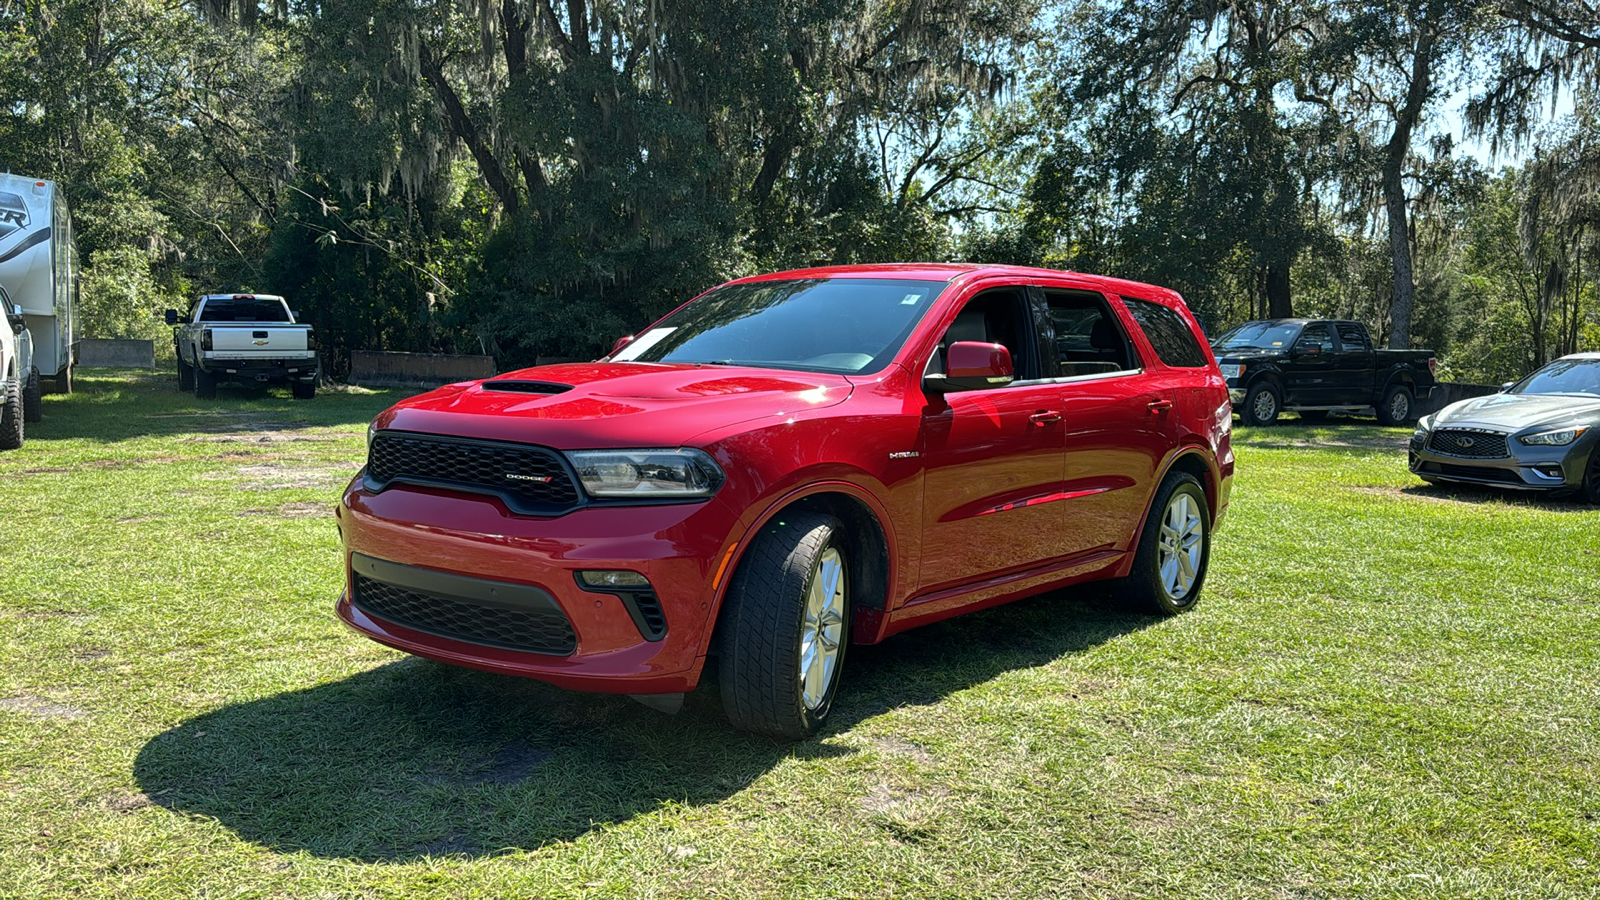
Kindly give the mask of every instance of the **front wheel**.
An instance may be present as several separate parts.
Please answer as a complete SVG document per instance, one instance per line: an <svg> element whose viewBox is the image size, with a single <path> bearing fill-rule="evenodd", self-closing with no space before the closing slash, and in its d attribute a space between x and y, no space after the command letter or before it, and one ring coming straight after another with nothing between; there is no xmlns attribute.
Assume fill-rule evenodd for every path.
<svg viewBox="0 0 1600 900"><path fill-rule="evenodd" d="M781 739L801 739L815 732L829 712L838 687L847 644L851 597L847 558L840 520L826 514L804 513L776 518L750 546L730 585L719 625L721 691L726 712L732 724L743 730Z"/></svg>
<svg viewBox="0 0 1600 900"><path fill-rule="evenodd" d="M42 420L42 397L43 391L42 380L37 368L31 368L22 389L22 397L24 420L28 423L36 423Z"/></svg>
<svg viewBox="0 0 1600 900"><path fill-rule="evenodd" d="M1600 505L1600 444L1591 453L1580 494L1584 500L1591 504Z"/></svg>
<svg viewBox="0 0 1600 900"><path fill-rule="evenodd" d="M21 384L14 379L0 383L0 450L12 450L22 448L24 441L24 415Z"/></svg>
<svg viewBox="0 0 1600 900"><path fill-rule="evenodd" d="M1246 424L1258 426L1271 425L1276 421L1281 410L1281 399L1277 390L1270 382L1261 381L1251 386L1246 395L1241 412L1241 417Z"/></svg>
<svg viewBox="0 0 1600 900"><path fill-rule="evenodd" d="M1386 426L1395 426L1407 424L1412 418L1413 401L1411 392L1403 385L1392 385L1386 392L1377 410L1379 423Z"/></svg>
<svg viewBox="0 0 1600 900"><path fill-rule="evenodd" d="M1183 472L1171 472L1158 490L1142 532L1129 575L1115 583L1114 592L1129 606L1149 614L1172 615L1189 610L1198 601L1208 567L1210 539L1210 511L1203 487L1193 475Z"/></svg>

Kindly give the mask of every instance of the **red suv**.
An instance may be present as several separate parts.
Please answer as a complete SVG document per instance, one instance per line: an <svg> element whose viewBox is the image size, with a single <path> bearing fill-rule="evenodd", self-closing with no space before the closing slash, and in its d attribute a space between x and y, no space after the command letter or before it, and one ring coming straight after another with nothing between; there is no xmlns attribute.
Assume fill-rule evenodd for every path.
<svg viewBox="0 0 1600 900"><path fill-rule="evenodd" d="M675 710L715 654L727 714L742 729L791 739L809 734L826 718L850 644L871 644L915 626L1087 580L1113 579L1118 593L1154 613L1177 614L1197 602L1205 576L1211 535L1228 505L1233 466L1228 389L1182 298L1161 287L1064 272L1010 267L909 264L808 269L742 279L707 291L593 363L544 366L446 387L403 401L378 416L370 429L368 464L347 489L338 512L348 574L338 613L353 628L382 643L420 656L584 690L630 694L655 707Z"/></svg>

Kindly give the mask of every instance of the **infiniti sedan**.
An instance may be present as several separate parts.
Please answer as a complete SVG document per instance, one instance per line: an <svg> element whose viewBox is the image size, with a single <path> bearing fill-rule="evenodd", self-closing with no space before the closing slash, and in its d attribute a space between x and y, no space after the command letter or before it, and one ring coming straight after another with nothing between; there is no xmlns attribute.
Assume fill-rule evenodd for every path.
<svg viewBox="0 0 1600 900"><path fill-rule="evenodd" d="M1582 353L1559 358L1497 394L1458 402L1420 420L1410 441L1409 464L1411 471L1429 483L1446 481L1575 494L1594 504L1600 500L1600 353Z"/></svg>

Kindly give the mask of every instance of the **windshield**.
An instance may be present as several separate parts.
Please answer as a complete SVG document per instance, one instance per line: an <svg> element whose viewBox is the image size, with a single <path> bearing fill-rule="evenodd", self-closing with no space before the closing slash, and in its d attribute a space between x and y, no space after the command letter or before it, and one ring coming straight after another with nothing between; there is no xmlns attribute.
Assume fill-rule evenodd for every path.
<svg viewBox="0 0 1600 900"><path fill-rule="evenodd" d="M1213 350L1244 349L1277 350L1290 346L1302 328L1301 323L1249 322L1228 331L1213 343Z"/></svg>
<svg viewBox="0 0 1600 900"><path fill-rule="evenodd" d="M251 298L215 298L206 301L200 315L200 322L239 322L286 323L290 322L286 304L280 299Z"/></svg>
<svg viewBox="0 0 1600 900"><path fill-rule="evenodd" d="M894 357L919 319L942 291L944 282L879 279L840 278L756 282L725 286L711 291L643 333L613 357L613 361L721 364L862 375L883 368Z"/></svg>
<svg viewBox="0 0 1600 900"><path fill-rule="evenodd" d="M1532 374L1508 390L1510 394L1571 394L1600 396L1600 359L1566 359L1553 362Z"/></svg>

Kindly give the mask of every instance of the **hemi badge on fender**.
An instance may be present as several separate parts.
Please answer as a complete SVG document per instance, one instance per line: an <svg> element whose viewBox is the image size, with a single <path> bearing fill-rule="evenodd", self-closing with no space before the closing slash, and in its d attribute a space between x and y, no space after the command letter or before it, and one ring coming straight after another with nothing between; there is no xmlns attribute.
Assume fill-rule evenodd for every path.
<svg viewBox="0 0 1600 900"><path fill-rule="evenodd" d="M515 473L507 473L503 476L508 480L534 482L547 484L553 481L553 476L541 476L527 475Z"/></svg>
<svg viewBox="0 0 1600 900"><path fill-rule="evenodd" d="M899 459L916 458L920 456L919 452L915 451L898 451L887 454L889 459Z"/></svg>

